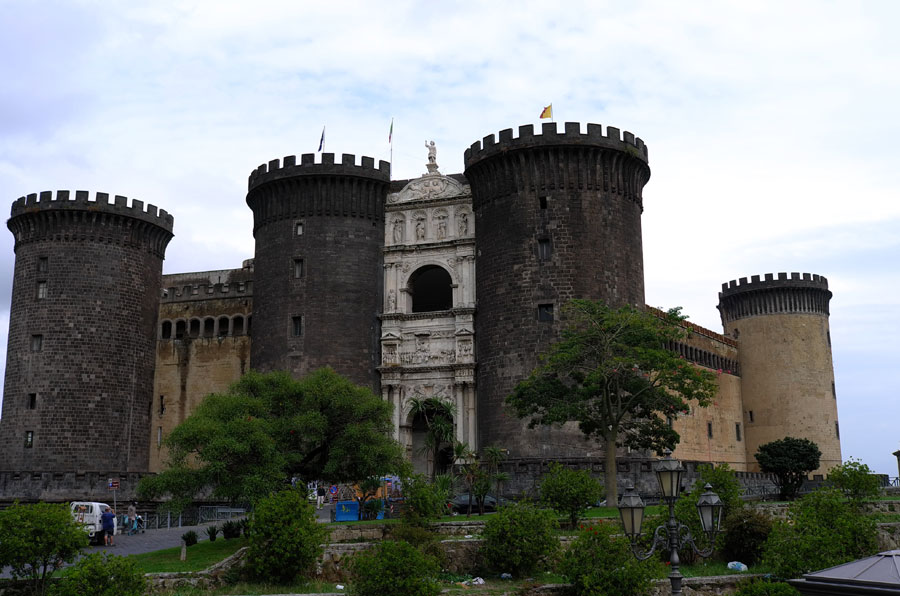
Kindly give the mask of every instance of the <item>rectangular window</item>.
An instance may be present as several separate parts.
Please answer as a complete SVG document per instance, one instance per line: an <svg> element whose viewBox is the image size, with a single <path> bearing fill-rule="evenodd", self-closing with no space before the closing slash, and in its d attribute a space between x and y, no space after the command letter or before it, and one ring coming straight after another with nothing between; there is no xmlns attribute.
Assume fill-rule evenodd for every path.
<svg viewBox="0 0 900 596"><path fill-rule="evenodd" d="M539 260L544 261L551 259L552 249L551 243L549 239L538 239L538 254Z"/></svg>
<svg viewBox="0 0 900 596"><path fill-rule="evenodd" d="M545 322L553 322L553 304L538 304L538 321Z"/></svg>
<svg viewBox="0 0 900 596"><path fill-rule="evenodd" d="M292 319L292 336L298 337L302 335L303 327L303 320L302 316L293 316Z"/></svg>
<svg viewBox="0 0 900 596"><path fill-rule="evenodd" d="M748 413L749 421L751 423L755 422L754 421L754 414L752 410L751 409Z"/></svg>
<svg viewBox="0 0 900 596"><path fill-rule="evenodd" d="M293 277L298 280L304 276L304 260L301 258L293 258Z"/></svg>
<svg viewBox="0 0 900 596"><path fill-rule="evenodd" d="M34 432L29 430L25 432L24 448L28 449L32 448L34 443Z"/></svg>
<svg viewBox="0 0 900 596"><path fill-rule="evenodd" d="M162 427L160 426L158 427L157 440L157 446L159 447L161 446L162 436Z"/></svg>
<svg viewBox="0 0 900 596"><path fill-rule="evenodd" d="M49 262L48 257L38 257L38 273L47 273L49 270Z"/></svg>
<svg viewBox="0 0 900 596"><path fill-rule="evenodd" d="M159 406L159 415L160 417L164 415L166 409L165 404L165 399L164 395L160 395Z"/></svg>
<svg viewBox="0 0 900 596"><path fill-rule="evenodd" d="M37 396L35 392L28 394L27 408L30 410L35 410L36 408L36 400Z"/></svg>
<svg viewBox="0 0 900 596"><path fill-rule="evenodd" d="M299 236L303 235L304 226L303 222L296 222L295 225L295 233L298 237Z"/></svg>
<svg viewBox="0 0 900 596"><path fill-rule="evenodd" d="M835 421L835 428L836 438L840 440L840 436L839 425L838 421Z"/></svg>
<svg viewBox="0 0 900 596"><path fill-rule="evenodd" d="M42 335L31 335L31 352L38 352L42 351L42 347L43 337Z"/></svg>
<svg viewBox="0 0 900 596"><path fill-rule="evenodd" d="M672 428L673 426L673 418L669 416L667 416L666 421L669 428Z"/></svg>
<svg viewBox="0 0 900 596"><path fill-rule="evenodd" d="M735 427L736 439L738 442L742 441L741 424L739 423L735 423Z"/></svg>
<svg viewBox="0 0 900 596"><path fill-rule="evenodd" d="M707 422L707 435L709 439L713 438L713 426L711 422Z"/></svg>
<svg viewBox="0 0 900 596"><path fill-rule="evenodd" d="M544 196L543 196L539 198L539 201L540 209L544 210L547 209L548 197Z"/></svg>
<svg viewBox="0 0 900 596"><path fill-rule="evenodd" d="M833 398L836 399L836 390L835 383L836 382L832 381L831 385L832 395L833 393Z"/></svg>
<svg viewBox="0 0 900 596"><path fill-rule="evenodd" d="M47 298L47 281L38 281L37 284L37 299L40 300Z"/></svg>

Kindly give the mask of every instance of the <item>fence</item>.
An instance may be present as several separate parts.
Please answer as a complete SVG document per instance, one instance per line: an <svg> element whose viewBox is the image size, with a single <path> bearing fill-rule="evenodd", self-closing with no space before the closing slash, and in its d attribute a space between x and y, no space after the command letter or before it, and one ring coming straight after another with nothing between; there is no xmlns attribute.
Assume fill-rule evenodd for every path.
<svg viewBox="0 0 900 596"><path fill-rule="evenodd" d="M205 523L231 519L244 516L248 511L244 508L217 506L200 506L186 509L180 513L174 514L170 512L148 511L138 511L137 514L143 518L145 529L150 530L156 529L177 528L188 526L193 526Z"/></svg>

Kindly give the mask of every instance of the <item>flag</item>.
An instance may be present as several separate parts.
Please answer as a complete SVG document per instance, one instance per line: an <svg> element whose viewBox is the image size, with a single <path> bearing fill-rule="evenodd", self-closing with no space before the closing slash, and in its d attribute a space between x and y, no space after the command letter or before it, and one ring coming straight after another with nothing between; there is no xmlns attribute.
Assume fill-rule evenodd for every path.
<svg viewBox="0 0 900 596"><path fill-rule="evenodd" d="M393 142L392 141L393 122L393 118L392 117L389 133L389 143Z"/></svg>
<svg viewBox="0 0 900 596"><path fill-rule="evenodd" d="M323 148L324 144L325 127L323 125L323 130L321 135L320 142L318 149L319 152L321 152Z"/></svg>
<svg viewBox="0 0 900 596"><path fill-rule="evenodd" d="M539 118L541 119L545 119L549 118L552 119L552 102L551 104L545 107L542 111Z"/></svg>

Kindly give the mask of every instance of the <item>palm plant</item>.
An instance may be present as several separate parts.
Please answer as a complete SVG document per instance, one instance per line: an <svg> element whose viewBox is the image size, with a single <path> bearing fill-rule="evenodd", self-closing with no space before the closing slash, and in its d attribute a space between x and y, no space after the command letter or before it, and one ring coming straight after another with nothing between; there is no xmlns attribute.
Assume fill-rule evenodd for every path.
<svg viewBox="0 0 900 596"><path fill-rule="evenodd" d="M454 429L453 420L455 411L454 406L439 397L417 398L410 399L410 411L413 417L421 417L425 424L426 432L424 444L422 451L431 462L430 479L434 481L437 469L436 461L437 456L443 446L452 442Z"/></svg>

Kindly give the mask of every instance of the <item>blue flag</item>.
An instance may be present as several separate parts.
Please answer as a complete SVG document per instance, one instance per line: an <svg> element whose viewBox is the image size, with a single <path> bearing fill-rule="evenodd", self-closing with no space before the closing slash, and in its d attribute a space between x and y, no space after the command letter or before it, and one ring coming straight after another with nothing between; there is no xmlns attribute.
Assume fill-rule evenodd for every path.
<svg viewBox="0 0 900 596"><path fill-rule="evenodd" d="M318 150L320 152L322 151L324 144L325 127L323 125L323 130L321 135L320 142Z"/></svg>

